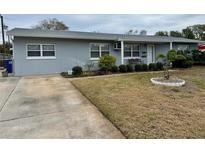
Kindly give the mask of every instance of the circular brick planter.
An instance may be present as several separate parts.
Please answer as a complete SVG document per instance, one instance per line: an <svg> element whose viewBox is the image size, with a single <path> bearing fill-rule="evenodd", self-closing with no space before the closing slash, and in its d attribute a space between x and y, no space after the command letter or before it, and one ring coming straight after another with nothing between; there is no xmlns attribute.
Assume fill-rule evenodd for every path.
<svg viewBox="0 0 205 154"><path fill-rule="evenodd" d="M161 77L162 78L158 77L160 78L151 78L151 81L153 84L167 86L174 86L179 87L185 85L185 80L179 79L175 79L165 80L165 79Z"/></svg>

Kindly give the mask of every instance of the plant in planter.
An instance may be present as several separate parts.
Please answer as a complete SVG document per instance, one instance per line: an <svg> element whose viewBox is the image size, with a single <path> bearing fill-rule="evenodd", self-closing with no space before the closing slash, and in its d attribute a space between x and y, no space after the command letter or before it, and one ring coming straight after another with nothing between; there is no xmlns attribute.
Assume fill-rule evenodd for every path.
<svg viewBox="0 0 205 154"><path fill-rule="evenodd" d="M175 61L177 54L178 53L174 50L169 50L171 51L168 51L167 55L161 54L160 53L157 57L157 60L162 60L164 72L164 79L168 80L170 77L169 69L171 65L172 62Z"/></svg>
<svg viewBox="0 0 205 154"><path fill-rule="evenodd" d="M175 68L187 68L192 66L192 57L185 53L186 52L180 51L179 51L172 50L168 51L167 55L163 55L163 54L158 55L157 60L161 59L163 64L164 72L164 77L165 79L169 79L170 75L169 73L169 69L171 66ZM159 68L159 63L158 66Z"/></svg>
<svg viewBox="0 0 205 154"><path fill-rule="evenodd" d="M161 59L163 63L164 73L164 77L151 78L151 82L154 84L168 86L183 86L185 84L185 80L180 79L176 78L170 78L169 69L172 64L172 62L176 61L177 57L181 57L181 59L183 55L179 54L174 50L170 50L167 54L168 55L165 55L161 54L157 56L157 60ZM158 66L159 68L159 63Z"/></svg>

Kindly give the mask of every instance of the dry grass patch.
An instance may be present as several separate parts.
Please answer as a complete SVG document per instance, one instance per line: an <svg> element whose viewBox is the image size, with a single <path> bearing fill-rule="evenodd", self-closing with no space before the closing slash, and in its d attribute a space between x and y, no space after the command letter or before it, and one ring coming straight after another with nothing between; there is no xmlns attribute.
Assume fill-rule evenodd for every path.
<svg viewBox="0 0 205 154"><path fill-rule="evenodd" d="M196 67L188 70L181 70L177 72L173 72L172 75L186 80L187 82L184 87L167 87L152 85L150 81L150 77L157 77L162 75L162 73L149 73L128 75L111 77L107 77L77 80L71 81L86 97L90 99L92 103L96 105L101 112L117 127L120 129L127 138L205 138L205 67Z"/></svg>

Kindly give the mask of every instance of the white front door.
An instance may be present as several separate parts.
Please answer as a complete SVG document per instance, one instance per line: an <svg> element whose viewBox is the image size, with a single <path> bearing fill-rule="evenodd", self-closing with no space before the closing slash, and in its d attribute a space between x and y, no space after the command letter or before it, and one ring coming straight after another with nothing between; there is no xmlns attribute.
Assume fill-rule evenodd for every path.
<svg viewBox="0 0 205 154"><path fill-rule="evenodd" d="M154 63L155 61L155 46L153 45L147 45L147 64Z"/></svg>

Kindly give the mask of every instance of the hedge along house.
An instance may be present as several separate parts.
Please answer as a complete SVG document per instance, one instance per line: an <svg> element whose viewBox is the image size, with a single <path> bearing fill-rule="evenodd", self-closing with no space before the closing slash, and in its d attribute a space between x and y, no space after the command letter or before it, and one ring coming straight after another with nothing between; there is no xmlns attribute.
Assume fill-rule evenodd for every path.
<svg viewBox="0 0 205 154"><path fill-rule="evenodd" d="M7 32L7 35L12 36L13 40L13 46L14 72L15 76L58 73L68 71L73 69L71 68L77 65L84 66L91 61L97 62L102 55L109 54L115 56L117 60L117 65L126 64L132 60L138 60L138 62L144 63L148 64L156 61L156 56L160 53L167 53L170 49L183 50L189 50L196 49L199 43L204 43L197 40L193 40L182 38L163 36L165 37L157 36L151 36L116 34L101 33L85 32L63 31L40 30L34 29L28 29L16 28Z"/></svg>

